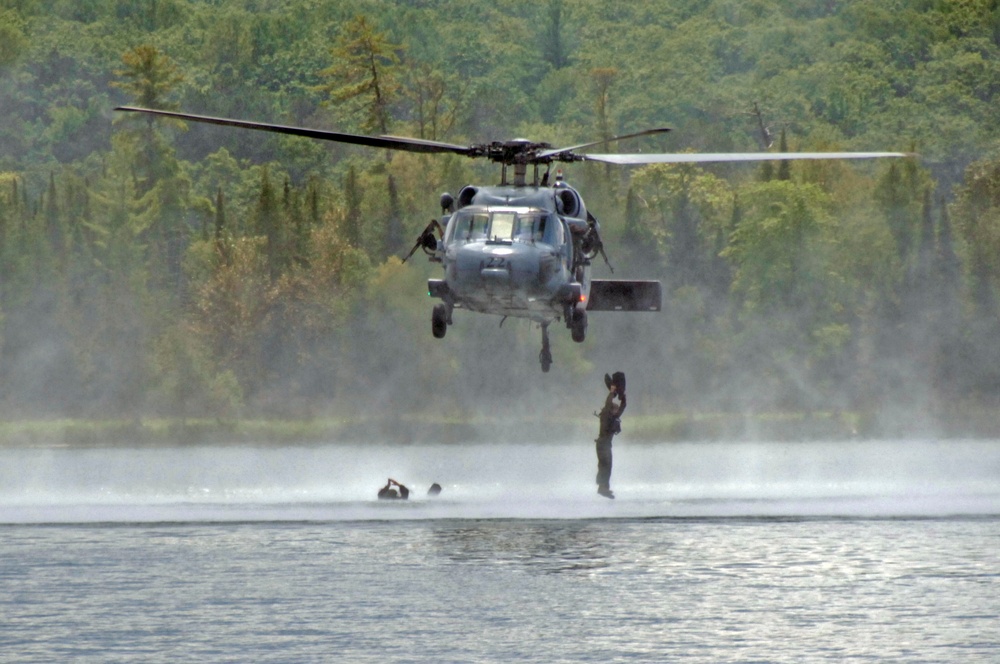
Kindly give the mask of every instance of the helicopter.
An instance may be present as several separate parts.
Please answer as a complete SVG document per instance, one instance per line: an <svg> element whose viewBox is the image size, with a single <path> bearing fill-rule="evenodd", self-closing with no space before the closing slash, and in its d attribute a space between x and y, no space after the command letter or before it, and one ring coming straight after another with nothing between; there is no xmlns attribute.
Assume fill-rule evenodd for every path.
<svg viewBox="0 0 1000 664"><path fill-rule="evenodd" d="M502 316L501 323L508 317L526 318L540 325L543 340L539 358L542 372L549 372L552 360L548 326L562 320L576 343L585 341L589 312L655 312L661 310L661 283L653 280L591 279L591 263L600 255L613 273L604 247L597 218L587 209L580 193L566 182L561 171L551 172L553 162L599 162L621 166L661 163L695 163L819 159L866 159L914 156L901 152L664 153L582 153L578 151L611 143L666 133L670 128L660 127L568 147L522 139L467 145L390 135L372 136L120 105L116 111L150 114L203 123L257 130L384 149L430 154L450 154L487 159L502 166L499 185L466 185L454 196L447 192L440 196L441 218L432 220L418 236L404 263L419 249L444 269L444 277L428 279L428 295L441 300L431 308L431 328L434 338L444 338L456 309Z"/></svg>

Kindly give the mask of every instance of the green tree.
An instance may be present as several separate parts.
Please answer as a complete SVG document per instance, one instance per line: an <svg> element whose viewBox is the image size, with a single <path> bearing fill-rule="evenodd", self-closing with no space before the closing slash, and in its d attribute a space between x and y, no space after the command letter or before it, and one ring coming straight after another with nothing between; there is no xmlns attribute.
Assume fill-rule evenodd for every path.
<svg viewBox="0 0 1000 664"><path fill-rule="evenodd" d="M776 179L780 181L787 181L791 180L791 160L780 160L776 176ZM780 136L779 147L779 152L788 152L788 144L785 129L782 129Z"/></svg>
<svg viewBox="0 0 1000 664"><path fill-rule="evenodd" d="M345 175L343 187L344 195L344 213L341 231L344 237L350 246L358 249L362 249L362 233L363 223L361 206L363 198L363 191L355 168L352 164Z"/></svg>
<svg viewBox="0 0 1000 664"><path fill-rule="evenodd" d="M875 199L882 211L889 229L896 243L897 254L904 264L908 263L913 246L913 241L921 197L920 181L914 160L907 160L901 165L893 160L879 180L875 192Z"/></svg>
<svg viewBox="0 0 1000 664"><path fill-rule="evenodd" d="M962 375L967 391L983 394L996 394L1000 387L1000 352L996 343L1000 330L1000 308L997 301L997 289L1000 285L1000 222L1000 161L984 160L971 164L966 170L965 184L959 189L955 205L955 222L966 246L968 277L970 281L972 307L963 352L964 360L958 373Z"/></svg>
<svg viewBox="0 0 1000 664"><path fill-rule="evenodd" d="M329 96L328 105L346 104L348 111L361 115L361 130L387 135L391 121L391 110L400 92L399 77L400 59L398 53L402 47L391 42L386 33L378 31L365 16L359 15L346 24L336 44L330 51L334 64L318 73L326 81L319 89Z"/></svg>
<svg viewBox="0 0 1000 664"><path fill-rule="evenodd" d="M395 177L390 173L387 177L387 186L388 202L385 237L383 251L384 257L400 254L406 250L404 246L406 241L403 220L404 213L400 203L400 197Z"/></svg>
<svg viewBox="0 0 1000 664"><path fill-rule="evenodd" d="M0 9L0 68L13 64L19 59L28 46L28 40L24 32L25 26L21 15L12 9Z"/></svg>
<svg viewBox="0 0 1000 664"><path fill-rule="evenodd" d="M151 45L141 45L125 53L122 58L125 67L114 72L120 78L110 84L131 95L133 103L140 107L165 110L176 110L179 106L172 98L184 79L175 63ZM140 195L149 192L159 179L176 175L178 170L177 162L167 140L157 128L157 122L181 128L185 126L182 122L146 114L123 118L122 122L141 123L142 129L128 132L139 142L136 158L136 166L140 179Z"/></svg>
<svg viewBox="0 0 1000 664"><path fill-rule="evenodd" d="M460 82L455 76L445 74L425 63L407 67L407 82L405 94L409 101L417 124L416 137L431 140L441 140L454 128L466 104L467 85Z"/></svg>
<svg viewBox="0 0 1000 664"><path fill-rule="evenodd" d="M285 241L285 231L281 212L275 191L270 178L268 169L264 168L262 175L256 213L256 233L264 238L265 246L266 263L271 281L275 282L281 274L286 264L284 247Z"/></svg>
<svg viewBox="0 0 1000 664"><path fill-rule="evenodd" d="M616 68L603 67L591 69L590 75L593 82L595 93L595 109L598 121L599 139L606 140L612 138L610 111L610 89L619 72Z"/></svg>
<svg viewBox="0 0 1000 664"><path fill-rule="evenodd" d="M937 244L936 231L933 218L933 200L931 188L927 187L924 192L923 202L921 208L921 220L916 252L909 271L909 306L912 315L922 318L932 314L928 310L936 307L940 303L935 281L934 265L937 252Z"/></svg>
<svg viewBox="0 0 1000 664"><path fill-rule="evenodd" d="M725 182L693 165L648 165L638 170L633 179L633 185L651 208L660 214L653 231L666 257L666 272L669 290L684 286L704 287L709 279L707 265L712 256L717 224L723 224L729 209L731 195Z"/></svg>
<svg viewBox="0 0 1000 664"><path fill-rule="evenodd" d="M122 89L132 97L135 104L141 107L165 110L177 110L179 106L172 98L173 94L184 79L176 64L152 45L144 44L127 51L122 57L124 68L114 71L120 80L112 82L112 86ZM145 119L148 124L152 125L154 117L149 115Z"/></svg>
<svg viewBox="0 0 1000 664"><path fill-rule="evenodd" d="M831 199L815 185L776 180L745 186L739 197L741 215L728 247L721 254L732 262L735 319L738 323L732 341L740 373L737 379L751 376L763 407L817 408L837 398L837 390L851 373L852 334L850 275L845 273L850 266L838 263L837 245L841 242L837 225L831 220Z"/></svg>
<svg viewBox="0 0 1000 664"><path fill-rule="evenodd" d="M554 69L559 70L569 65L565 36L567 29L563 15L564 3L560 0L549 0L546 10L547 20L542 38L544 60Z"/></svg>
<svg viewBox="0 0 1000 664"><path fill-rule="evenodd" d="M939 308L939 317L935 331L939 350L935 376L946 403L953 401L960 387L963 373L962 350L964 323L962 309L963 283L962 264L955 250L951 223L947 205L942 196L938 201L937 251L934 257L935 294Z"/></svg>
<svg viewBox="0 0 1000 664"><path fill-rule="evenodd" d="M935 256L934 267L940 289L940 297L951 314L949 317L957 320L961 314L960 306L962 291L962 264L955 250L952 226L947 205L943 196L938 201L938 207L940 211L937 234L937 251Z"/></svg>
<svg viewBox="0 0 1000 664"><path fill-rule="evenodd" d="M971 164L966 171L965 184L959 190L956 202L956 221L968 252L968 265L972 286L972 302L979 316L986 319L995 319L998 313L996 289L1000 275L1000 261L996 260L1000 253L1000 161L981 161Z"/></svg>
<svg viewBox="0 0 1000 664"><path fill-rule="evenodd" d="M738 226L733 231L729 247L722 253L733 261L735 271L733 288L741 299L744 310L765 315L783 309L804 316L810 325L836 320L835 312L843 310L841 286L845 275L839 274L832 260L831 248L837 242L835 228L830 219L830 198L814 185L800 185L785 181L751 184L743 190L740 197L742 211Z"/></svg>
<svg viewBox="0 0 1000 664"><path fill-rule="evenodd" d="M214 228L213 237L217 251L224 262L228 260L228 251L226 238L227 228L225 201L225 197L222 187L218 187L216 196L214 222Z"/></svg>
<svg viewBox="0 0 1000 664"><path fill-rule="evenodd" d="M658 269L661 258L657 248L656 239L648 225L643 222L643 204L634 186L630 186L626 195L624 215L624 223L621 238L623 247L631 257L631 262L641 269Z"/></svg>
<svg viewBox="0 0 1000 664"><path fill-rule="evenodd" d="M60 209L58 192L56 186L54 173L50 173L49 186L44 201L46 235L52 251L59 263L63 263L65 259L66 244L64 222Z"/></svg>
<svg viewBox="0 0 1000 664"><path fill-rule="evenodd" d="M155 266L153 272L172 295L181 295L183 274L182 260L188 240L191 179L183 170L169 139L159 127L165 125L183 129L184 123L147 114L141 117L126 117L122 122L139 123L139 128L118 133L116 146L132 155L134 173L137 177L136 204L145 227L144 238L148 240L150 257ZM175 63L153 46L140 45L121 56L125 67L115 72L119 79L111 84L131 94L136 104L142 107L165 109L177 108L177 104L171 99L184 79Z"/></svg>
<svg viewBox="0 0 1000 664"><path fill-rule="evenodd" d="M230 262L220 265L210 279L198 288L189 316L193 333L208 349L222 371L231 371L240 386L240 391L248 398L256 394L267 379L264 371L265 357L263 342L270 302L271 282L262 238L236 238L232 245Z"/></svg>

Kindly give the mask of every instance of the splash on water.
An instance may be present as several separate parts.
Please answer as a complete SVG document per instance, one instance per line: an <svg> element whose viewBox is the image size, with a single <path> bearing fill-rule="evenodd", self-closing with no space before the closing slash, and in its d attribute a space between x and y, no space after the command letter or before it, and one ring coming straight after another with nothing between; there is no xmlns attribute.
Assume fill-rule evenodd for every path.
<svg viewBox="0 0 1000 664"><path fill-rule="evenodd" d="M164 448L7 448L0 450L0 523L107 523L537 518L544 519L786 517L933 517L1000 514L1000 441L872 441L788 443L744 442L633 444L616 442L613 484L618 499L610 501L595 494L595 460L592 442L389 446L384 445L232 446L207 445ZM411 487L410 501L379 502L374 496L389 476ZM427 497L427 488L436 481L445 489L439 497Z"/></svg>

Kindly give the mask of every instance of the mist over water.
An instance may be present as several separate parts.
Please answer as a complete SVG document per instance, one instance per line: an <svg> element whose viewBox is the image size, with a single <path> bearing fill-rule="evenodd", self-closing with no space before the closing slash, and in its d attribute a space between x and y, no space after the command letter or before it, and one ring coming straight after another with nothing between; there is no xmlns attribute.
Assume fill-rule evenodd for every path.
<svg viewBox="0 0 1000 664"><path fill-rule="evenodd" d="M1000 514L1000 441L938 441L638 443L616 439L613 502L594 493L595 456L592 441L442 444L200 445L182 447L0 448L0 642L16 661L434 661L743 661L905 661L950 662L995 661L1000 650L996 535ZM374 496L390 475L413 490L409 501L378 501ZM436 500L425 495L435 480L445 488Z"/></svg>
<svg viewBox="0 0 1000 664"><path fill-rule="evenodd" d="M5 448L0 451L0 523L14 523L307 521L536 518L558 519L662 517L932 517L966 515L1000 515L1000 441L924 441L632 443L625 439L616 442L612 485L618 497L613 502L595 495L596 462L592 442L377 445L229 446L209 445L155 448ZM390 476L412 489L410 501L376 501L376 492ZM427 498L427 488L436 481L445 488L440 498Z"/></svg>

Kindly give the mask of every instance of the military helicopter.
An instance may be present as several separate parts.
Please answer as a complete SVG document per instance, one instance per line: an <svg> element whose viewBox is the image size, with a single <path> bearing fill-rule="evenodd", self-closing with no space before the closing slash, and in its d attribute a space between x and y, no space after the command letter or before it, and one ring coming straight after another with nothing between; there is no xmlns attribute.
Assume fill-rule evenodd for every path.
<svg viewBox="0 0 1000 664"><path fill-rule="evenodd" d="M610 143L669 132L670 128L656 128L569 147L554 147L547 143L518 139L465 146L430 140L385 135L372 136L125 106L116 111L146 113L196 122L237 127L384 149L436 154L444 153L488 159L501 165L500 184L495 186L466 185L456 196L441 194L442 218L432 220L419 235L404 262L420 249L444 269L444 278L428 279L428 294L442 301L432 308L431 325L434 338L444 338L456 308L502 316L527 318L541 325L542 343L539 359L543 373L553 364L547 326L562 319L576 343L585 341L589 311L659 311L661 307L661 282L652 280L590 279L591 263L600 254L610 268L597 219L588 211L580 194L565 181L560 170L552 177L552 163L590 161L621 165L724 162L800 159L862 159L912 156L899 152L721 153L584 154L577 151Z"/></svg>

